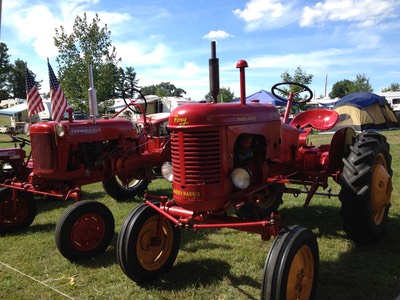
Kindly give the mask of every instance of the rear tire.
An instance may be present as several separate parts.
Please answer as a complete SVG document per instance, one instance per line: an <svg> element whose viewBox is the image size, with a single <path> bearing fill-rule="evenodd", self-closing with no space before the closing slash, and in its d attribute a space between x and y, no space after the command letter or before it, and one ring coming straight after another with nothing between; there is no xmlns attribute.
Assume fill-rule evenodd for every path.
<svg viewBox="0 0 400 300"><path fill-rule="evenodd" d="M171 221L165 219L155 210L146 204L141 204L130 213L122 226L117 242L117 258L121 268L127 277L138 283L145 283L155 279L164 272L170 269L175 262L179 249L181 237L180 229L174 225ZM157 229L160 224L161 221L161 234L157 237Z"/></svg>
<svg viewBox="0 0 400 300"><path fill-rule="evenodd" d="M274 241L269 251L264 267L261 291L261 299L275 300L282 299L313 299L316 290L319 266L319 251L316 237L311 231L300 226L295 225L288 228L282 229Z"/></svg>
<svg viewBox="0 0 400 300"><path fill-rule="evenodd" d="M389 152L390 147L384 136L377 133L367 132L357 135L353 144L350 148L350 152L347 158L343 159L344 165L343 171L340 177L341 190L339 196L342 205L340 213L343 223L343 227L349 237L357 243L363 244L379 240L382 236L384 232L384 228L388 218L388 214L392 189L392 183L391 179L393 172L391 166L391 156Z"/></svg>
<svg viewBox="0 0 400 300"><path fill-rule="evenodd" d="M34 220L36 216L37 209L36 202L34 198L32 193L18 191L17 194L16 199L12 200L12 191L9 187L5 189L0 191L0 234L13 232L21 230L26 229L31 225Z"/></svg>
<svg viewBox="0 0 400 300"><path fill-rule="evenodd" d="M115 225L113 216L110 210L103 204L99 202L90 200L86 200L77 202L65 210L64 214L60 217L56 225L55 232L55 239L56 245L60 253L66 258L71 261L93 257L98 255L104 252L110 244L114 234Z"/></svg>
<svg viewBox="0 0 400 300"><path fill-rule="evenodd" d="M117 201L132 201L138 194L142 194L147 188L150 182L148 178L139 179L135 179L127 185L122 184L117 175L116 175L104 181L103 181L102 185L107 194L113 198Z"/></svg>

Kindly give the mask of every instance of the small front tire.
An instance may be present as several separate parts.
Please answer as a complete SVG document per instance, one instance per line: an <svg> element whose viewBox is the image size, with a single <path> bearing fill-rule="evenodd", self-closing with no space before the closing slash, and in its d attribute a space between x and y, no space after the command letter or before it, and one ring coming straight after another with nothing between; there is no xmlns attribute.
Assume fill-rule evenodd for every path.
<svg viewBox="0 0 400 300"><path fill-rule="evenodd" d="M110 244L114 234L115 225L113 216L110 210L103 204L96 201L87 200L85 201L80 201L69 207L59 219L56 225L55 232L55 239L56 245L60 253L66 258L71 261L93 257L98 255L104 252Z"/></svg>
<svg viewBox="0 0 400 300"><path fill-rule="evenodd" d="M141 204L130 213L122 226L117 242L117 258L121 268L127 277L138 283L145 283L155 279L161 274L171 268L175 261L178 253L181 239L180 230L170 221L165 219L155 210L146 204Z"/></svg>
<svg viewBox="0 0 400 300"><path fill-rule="evenodd" d="M317 241L315 235L309 230L297 225L283 229L275 239L272 246L269 251L264 267L261 291L261 299L275 300L282 299L299 299L304 300L313 298L316 289L319 266L319 253Z"/></svg>

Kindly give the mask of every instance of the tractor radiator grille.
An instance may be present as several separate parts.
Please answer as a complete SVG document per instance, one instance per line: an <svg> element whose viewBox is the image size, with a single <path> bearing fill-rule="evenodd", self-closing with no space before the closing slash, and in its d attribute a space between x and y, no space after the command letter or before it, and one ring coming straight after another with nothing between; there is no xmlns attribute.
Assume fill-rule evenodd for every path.
<svg viewBox="0 0 400 300"><path fill-rule="evenodd" d="M197 184L218 183L221 179L221 148L219 131L215 130L216 131L187 132L180 131L171 133L171 150L174 180L175 182L183 185L190 184Z"/></svg>
<svg viewBox="0 0 400 300"><path fill-rule="evenodd" d="M44 172L48 171L52 171L56 167L55 160L55 153L53 145L55 144L54 138L54 134L32 134L30 138L32 147L32 156L34 160L34 167L35 171Z"/></svg>

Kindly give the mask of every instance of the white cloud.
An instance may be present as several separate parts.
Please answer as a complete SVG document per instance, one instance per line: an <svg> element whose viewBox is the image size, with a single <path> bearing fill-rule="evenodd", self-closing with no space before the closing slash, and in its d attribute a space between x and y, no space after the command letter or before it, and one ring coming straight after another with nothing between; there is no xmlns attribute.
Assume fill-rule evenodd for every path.
<svg viewBox="0 0 400 300"><path fill-rule="evenodd" d="M211 31L207 34L203 36L203 38L212 40L217 39L225 39L231 37L233 37L234 36L230 34L225 31L221 30L217 30L215 31Z"/></svg>
<svg viewBox="0 0 400 300"><path fill-rule="evenodd" d="M169 56L170 51L164 44L160 43L154 44L149 44L153 47L147 47L148 43L144 43L133 41L121 43L114 43L117 50L117 55L121 57L123 62L125 65L142 66L148 66L161 65L168 61L167 57Z"/></svg>
<svg viewBox="0 0 400 300"><path fill-rule="evenodd" d="M246 5L246 9L235 9L233 13L236 17L243 20L246 24L246 29L250 31L261 29L269 28L280 27L293 21L292 19L293 15L290 11L293 6L289 3L281 3L284 1L274 0L250 0Z"/></svg>
<svg viewBox="0 0 400 300"><path fill-rule="evenodd" d="M328 21L346 21L355 23L361 27L370 27L380 23L386 19L393 18L395 17L394 12L395 6L399 5L398 1L392 0L325 0L327 1L319 2L312 7L307 6L303 9L303 13L300 22L300 26L312 26L316 24L322 24Z"/></svg>

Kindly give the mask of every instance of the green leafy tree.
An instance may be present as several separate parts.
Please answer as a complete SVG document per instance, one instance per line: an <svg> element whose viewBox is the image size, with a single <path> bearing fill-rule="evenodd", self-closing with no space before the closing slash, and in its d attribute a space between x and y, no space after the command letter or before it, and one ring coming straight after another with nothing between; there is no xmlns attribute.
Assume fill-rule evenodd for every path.
<svg viewBox="0 0 400 300"><path fill-rule="evenodd" d="M186 94L186 91L181 88L178 88L174 85L169 82L163 82L157 85L146 86L142 88L141 87L141 92L145 95L156 95L160 97L173 96L180 97L184 94Z"/></svg>
<svg viewBox="0 0 400 300"><path fill-rule="evenodd" d="M329 94L330 98L340 98L352 92L354 88L354 83L351 81L347 79L345 79L335 83L332 87L332 90Z"/></svg>
<svg viewBox="0 0 400 300"><path fill-rule="evenodd" d="M12 65L10 63L10 56L8 53L8 48L6 44L2 42L0 42L0 100L9 99L11 96L12 91L12 87L10 84L10 73L12 69Z"/></svg>
<svg viewBox="0 0 400 300"><path fill-rule="evenodd" d="M118 84L116 88L116 92L119 97L122 97L123 95L128 96L132 98L136 96L134 90L135 89L139 90L138 83L139 80L136 77L136 73L132 67L128 67L124 70L123 68L119 68L118 71L119 76Z"/></svg>
<svg viewBox="0 0 400 300"><path fill-rule="evenodd" d="M366 78L365 74L359 74L355 76L357 78L353 81L352 81L345 79L341 81L337 82L333 85L331 93L328 95L332 98L340 98L348 94L355 92L373 92L373 89L370 83L368 78Z"/></svg>
<svg viewBox="0 0 400 300"><path fill-rule="evenodd" d="M393 91L393 92L400 91L400 83L396 83L395 82L391 83L388 87L382 89L382 92L386 92Z"/></svg>
<svg viewBox="0 0 400 300"><path fill-rule="evenodd" d="M10 78L10 83L12 87L12 91L15 98L20 98L25 99L26 97L26 80L25 75L26 77L26 71L27 63L19 59L17 59L12 67ZM30 72L35 81L36 86L40 89L42 81L36 81L36 75L33 71L29 69Z"/></svg>
<svg viewBox="0 0 400 300"><path fill-rule="evenodd" d="M56 60L59 66L58 73L60 83L62 84L63 90L69 104L72 104L74 108L82 111L86 113L88 110L88 96L89 80L88 67L92 64L93 72L93 77L97 94L97 99L99 103L115 96L119 79L118 64L121 60L117 56L116 50L111 43L111 33L105 24L104 28L99 26L100 20L97 14L89 23L85 12L83 17L77 16L74 22L71 34L67 34L63 26L55 30L54 42L56 47L58 47L59 54Z"/></svg>
<svg viewBox="0 0 400 300"><path fill-rule="evenodd" d="M352 92L373 92L373 89L370 83L369 82L369 78L366 78L365 74L358 74L357 76L356 74L356 78L354 81L354 88Z"/></svg>
<svg viewBox="0 0 400 300"><path fill-rule="evenodd" d="M302 70L301 66L298 66L294 72L293 76L287 71L281 74L281 79L282 77L283 82L294 82L302 84L307 86L311 84L313 78L313 74L308 74L303 70ZM306 110L308 107L307 103L301 103L291 108L296 112L300 110ZM284 90L286 95L290 92L297 92L301 90L301 88L296 86L291 85L291 90L287 90L283 89ZM307 97L307 95L296 94L293 99L296 101L302 100L302 97Z"/></svg>
<svg viewBox="0 0 400 300"><path fill-rule="evenodd" d="M222 102L220 103L227 102L231 102L233 101L235 97L233 92L231 91L229 87L225 88L226 87L222 87L221 89L220 87L219 93L217 98L217 102ZM211 99L211 97L210 93L209 93L205 95L205 99L208 101L212 100Z"/></svg>

